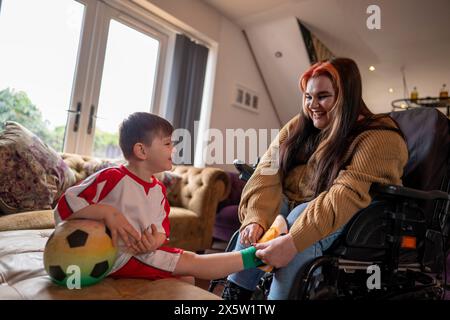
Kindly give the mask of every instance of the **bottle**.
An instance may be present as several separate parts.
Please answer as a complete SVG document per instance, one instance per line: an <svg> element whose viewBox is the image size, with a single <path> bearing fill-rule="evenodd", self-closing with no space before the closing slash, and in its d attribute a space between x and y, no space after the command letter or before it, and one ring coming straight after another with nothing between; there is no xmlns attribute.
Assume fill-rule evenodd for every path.
<svg viewBox="0 0 450 320"><path fill-rule="evenodd" d="M447 100L448 98L448 89L446 88L446 84L443 84L443 85L440 91L439 96L439 100Z"/></svg>
<svg viewBox="0 0 450 320"><path fill-rule="evenodd" d="M412 102L416 102L418 98L418 94L417 87L414 87L412 93L411 91L410 99Z"/></svg>

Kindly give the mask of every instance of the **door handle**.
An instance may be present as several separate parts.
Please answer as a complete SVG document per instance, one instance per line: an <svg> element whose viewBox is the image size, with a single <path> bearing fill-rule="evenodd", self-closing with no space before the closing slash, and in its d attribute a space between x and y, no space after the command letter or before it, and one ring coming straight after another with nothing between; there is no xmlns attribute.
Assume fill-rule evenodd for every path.
<svg viewBox="0 0 450 320"><path fill-rule="evenodd" d="M89 117L89 120L87 130L87 134L91 135L93 126L93 122L95 115L95 106L93 105L91 105Z"/></svg>
<svg viewBox="0 0 450 320"><path fill-rule="evenodd" d="M74 124L73 131L76 132L78 131L80 118L82 106L81 102L78 102L77 105L76 111L72 110L67 110L67 112L76 114L75 115L75 119Z"/></svg>

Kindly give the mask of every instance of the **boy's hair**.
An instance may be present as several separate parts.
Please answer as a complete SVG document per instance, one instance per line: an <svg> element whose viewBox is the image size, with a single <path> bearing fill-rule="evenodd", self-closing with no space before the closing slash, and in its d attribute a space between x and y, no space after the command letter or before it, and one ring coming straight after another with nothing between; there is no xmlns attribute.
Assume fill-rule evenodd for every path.
<svg viewBox="0 0 450 320"><path fill-rule="evenodd" d="M147 112L136 112L129 115L121 124L119 130L119 144L125 158L128 159L133 155L133 148L136 143L143 143L149 146L151 145L155 136L159 136L163 137L170 136L173 132L174 128L168 121L161 117Z"/></svg>

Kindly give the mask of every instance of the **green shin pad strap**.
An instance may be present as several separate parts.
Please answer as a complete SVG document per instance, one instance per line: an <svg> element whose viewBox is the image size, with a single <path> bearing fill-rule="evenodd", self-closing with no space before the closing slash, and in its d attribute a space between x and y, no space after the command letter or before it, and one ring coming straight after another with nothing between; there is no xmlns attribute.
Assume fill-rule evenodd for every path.
<svg viewBox="0 0 450 320"><path fill-rule="evenodd" d="M253 246L240 250L242 257L244 269L248 269L257 267L265 263L262 262L262 261L255 256L256 250L257 249Z"/></svg>

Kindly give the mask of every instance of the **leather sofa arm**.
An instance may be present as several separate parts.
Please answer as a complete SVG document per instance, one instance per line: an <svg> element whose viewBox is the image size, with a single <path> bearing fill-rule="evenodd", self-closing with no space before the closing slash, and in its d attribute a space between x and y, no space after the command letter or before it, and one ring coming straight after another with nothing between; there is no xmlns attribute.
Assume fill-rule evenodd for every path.
<svg viewBox="0 0 450 320"><path fill-rule="evenodd" d="M175 167L174 172L182 176L181 180L179 205L194 212L200 216L207 212L216 211L218 203L229 196L231 188L230 180L227 174L222 169L207 167L209 168L198 168L190 166L179 165Z"/></svg>
<svg viewBox="0 0 450 320"><path fill-rule="evenodd" d="M210 247L212 243L213 228L215 222L216 214L219 202L227 198L230 193L231 185L229 177L223 170L215 168L197 168L190 166L179 165L175 167L174 172L182 176L179 189L179 202L173 206L179 206L188 210L196 215L198 223L193 229L187 233L195 233L197 241L196 250ZM180 231L177 237L182 237ZM187 224L184 228L189 227ZM177 232L174 228L173 232Z"/></svg>
<svg viewBox="0 0 450 320"><path fill-rule="evenodd" d="M49 229L54 228L55 224L53 210L41 210L37 211L32 211L13 214L7 215L0 215L0 231L22 230L29 229Z"/></svg>

